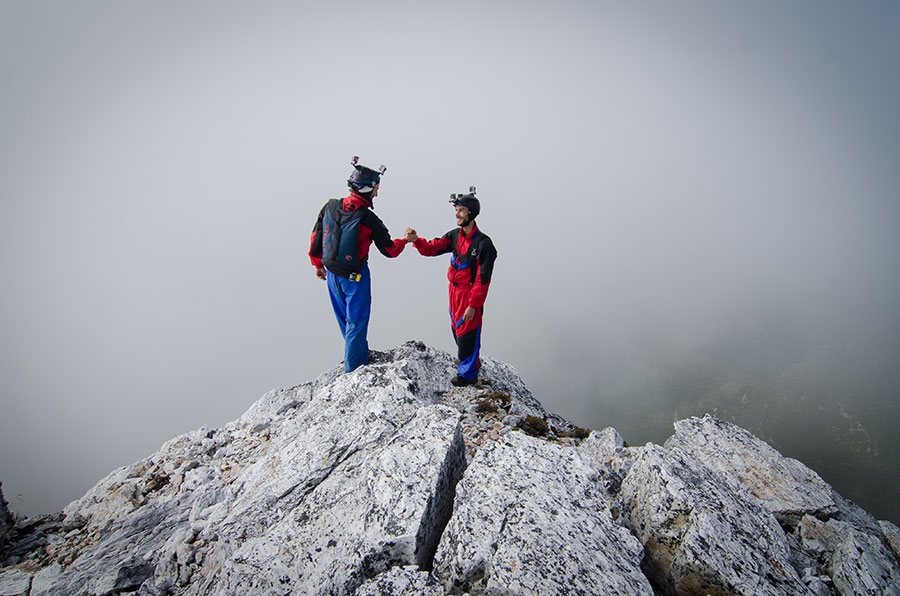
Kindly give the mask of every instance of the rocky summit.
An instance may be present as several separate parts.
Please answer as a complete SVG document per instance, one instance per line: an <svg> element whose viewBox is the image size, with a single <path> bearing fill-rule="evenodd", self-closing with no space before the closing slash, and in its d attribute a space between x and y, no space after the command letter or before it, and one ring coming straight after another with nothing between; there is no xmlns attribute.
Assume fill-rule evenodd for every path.
<svg viewBox="0 0 900 596"><path fill-rule="evenodd" d="M745 430L708 416L679 421L665 445L629 446L612 427L588 432L544 410L509 364L485 358L479 384L458 389L448 383L455 367L451 355L410 341L388 352L374 352L371 364L346 375L339 366L300 386L268 392L237 420L220 428L203 428L171 440L149 458L116 470L58 514L13 520L0 497L0 596L227 595L640 595L825 595L900 594L900 530L845 500L808 467L781 454Z"/></svg>

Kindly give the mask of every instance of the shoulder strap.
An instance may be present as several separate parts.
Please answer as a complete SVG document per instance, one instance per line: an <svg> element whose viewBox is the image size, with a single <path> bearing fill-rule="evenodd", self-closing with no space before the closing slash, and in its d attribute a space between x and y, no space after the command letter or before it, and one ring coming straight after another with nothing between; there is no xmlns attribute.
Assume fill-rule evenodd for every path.
<svg viewBox="0 0 900 596"><path fill-rule="evenodd" d="M457 227L448 232L448 236L450 240L450 247L451 251L454 256L459 256L457 252L458 241L458 237L461 229Z"/></svg>
<svg viewBox="0 0 900 596"><path fill-rule="evenodd" d="M359 209L352 211L345 211L343 208L341 199L332 199L327 203L327 207L330 211L332 217L339 226L355 219L361 219L373 212L371 212L368 207L360 207Z"/></svg>

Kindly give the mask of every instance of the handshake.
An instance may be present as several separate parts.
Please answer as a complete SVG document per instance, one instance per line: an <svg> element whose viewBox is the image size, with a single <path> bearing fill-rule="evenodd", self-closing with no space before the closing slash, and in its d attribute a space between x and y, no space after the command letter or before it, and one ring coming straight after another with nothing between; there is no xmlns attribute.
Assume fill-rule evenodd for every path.
<svg viewBox="0 0 900 596"><path fill-rule="evenodd" d="M418 238L417 232L412 228L408 227L405 232L405 238L406 242L410 243L415 242Z"/></svg>

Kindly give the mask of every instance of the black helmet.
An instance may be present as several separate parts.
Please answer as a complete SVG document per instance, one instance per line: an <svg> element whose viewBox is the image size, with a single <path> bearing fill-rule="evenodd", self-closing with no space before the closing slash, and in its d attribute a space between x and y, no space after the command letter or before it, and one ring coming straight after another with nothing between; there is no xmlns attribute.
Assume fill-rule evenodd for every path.
<svg viewBox="0 0 900 596"><path fill-rule="evenodd" d="M469 186L469 192L465 194L461 193L455 193L450 195L450 202L455 206L463 206L469 209L469 220L475 219L480 212L480 202L475 196L476 190L474 186Z"/></svg>
<svg viewBox="0 0 900 596"><path fill-rule="evenodd" d="M358 164L359 157L355 155L350 163L355 168L347 182L350 188L361 194L369 193L374 189L375 185L379 183L381 175L386 171L386 166L382 165L377 170Z"/></svg>

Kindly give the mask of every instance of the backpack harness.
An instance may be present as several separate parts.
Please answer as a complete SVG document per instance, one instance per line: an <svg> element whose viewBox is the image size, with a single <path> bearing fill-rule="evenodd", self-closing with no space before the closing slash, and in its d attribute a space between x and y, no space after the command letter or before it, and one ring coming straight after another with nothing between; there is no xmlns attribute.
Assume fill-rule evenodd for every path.
<svg viewBox="0 0 900 596"><path fill-rule="evenodd" d="M472 240L467 254L458 254L458 239L460 232L460 228L455 228L449 234L452 252L450 266L457 270L471 269L471 281L469 285L474 285L477 275L477 267L473 266L477 263L478 256L480 252L482 241L485 237L479 230L476 235ZM451 282L456 287L460 286L456 282Z"/></svg>
<svg viewBox="0 0 900 596"><path fill-rule="evenodd" d="M368 208L362 208L352 211L343 211L340 199L330 199L326 205L322 221L323 239L322 262L328 271L356 282L360 281L359 238L359 229L360 221L368 212Z"/></svg>

